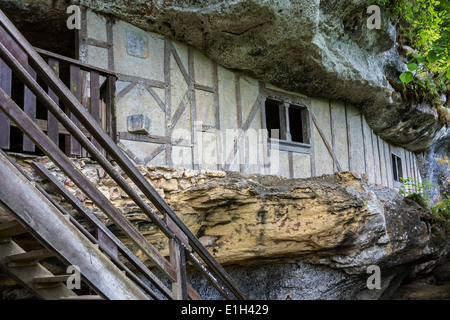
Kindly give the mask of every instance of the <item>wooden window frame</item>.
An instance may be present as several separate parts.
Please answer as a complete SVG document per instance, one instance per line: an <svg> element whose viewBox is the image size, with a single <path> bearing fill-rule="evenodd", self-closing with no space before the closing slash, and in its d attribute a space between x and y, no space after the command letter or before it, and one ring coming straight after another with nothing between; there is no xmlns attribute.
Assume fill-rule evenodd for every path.
<svg viewBox="0 0 450 320"><path fill-rule="evenodd" d="M266 101L269 100L276 102L279 106L280 120L280 139L272 138L268 138L268 145L277 149L284 151L289 151L301 153L310 153L312 140L311 133L311 123L312 125L310 106L309 100L305 99L302 97L293 97L292 95L280 93L275 93L266 89L265 90L264 99L262 100L263 120L263 129L267 130L267 123L265 115L266 113ZM292 137L290 131L290 127L289 108L301 109L302 124L303 140L307 143L292 141Z"/></svg>
<svg viewBox="0 0 450 320"><path fill-rule="evenodd" d="M404 177L403 160L401 156L395 152L391 152L391 160L392 174L394 185L394 187L400 187L402 184L401 178L403 178Z"/></svg>

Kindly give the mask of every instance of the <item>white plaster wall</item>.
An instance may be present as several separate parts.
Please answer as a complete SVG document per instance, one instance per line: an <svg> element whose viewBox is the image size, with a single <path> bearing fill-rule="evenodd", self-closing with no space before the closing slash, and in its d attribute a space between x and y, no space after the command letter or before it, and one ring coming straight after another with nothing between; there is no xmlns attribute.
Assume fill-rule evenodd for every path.
<svg viewBox="0 0 450 320"><path fill-rule="evenodd" d="M264 170L265 148L261 134L262 124L262 109L259 105L260 84L256 79L235 73L213 63L201 52L189 49L186 45L170 41L177 54L170 53L170 83L166 84L170 90L170 96L166 97L166 88L151 87L159 101L166 105L164 113L154 96L146 89L145 79L163 83L168 80L165 74L165 47L169 42L160 35L142 30L122 21L116 21L112 28L113 45L111 49L116 73L143 79L117 102L117 131L127 132L126 120L129 115L143 113L151 119L150 135L164 138L169 130L173 130L171 152L173 165L194 168L194 156L196 156L201 169L223 169L253 173L269 173L289 177L292 169L294 178L304 178L312 176L310 154L294 152L272 150L270 168ZM388 144L373 133L358 108L341 102L312 97L310 109L343 170L351 170L362 174L367 173L370 182L393 187L391 159L391 151L402 157L403 175L420 178L418 172L414 154ZM146 164L153 165L166 165L170 154L160 148L165 143L120 140L124 147L137 159L144 160L157 150L163 150ZM334 161L313 121L310 125L313 132L314 160L317 175L330 174L335 171ZM88 10L87 15L87 37L103 44L108 40L107 22L105 18ZM84 45L87 49L86 62L107 69L109 49L93 45ZM249 130L234 154L234 143L239 136L239 117L242 125L246 123L255 104L259 108L249 126ZM298 93L288 92L266 83L266 88L285 94L306 97ZM124 91L132 82L118 79L117 92ZM192 89L183 74L183 70L193 78L195 84L204 87ZM138 39L139 47L129 49L129 39ZM171 128L176 112L183 110L178 120ZM237 86L240 92L241 114L238 107ZM194 150L191 134L195 134L197 144ZM218 111L220 115L218 124L215 116ZM192 117L195 112L197 116L197 124ZM193 60L190 67L190 56ZM232 162L227 166L227 160Z"/></svg>

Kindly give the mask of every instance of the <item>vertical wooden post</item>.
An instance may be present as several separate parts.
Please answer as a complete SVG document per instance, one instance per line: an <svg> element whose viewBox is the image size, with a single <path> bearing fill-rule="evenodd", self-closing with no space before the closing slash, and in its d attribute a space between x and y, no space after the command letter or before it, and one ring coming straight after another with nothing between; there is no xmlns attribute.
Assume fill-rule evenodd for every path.
<svg viewBox="0 0 450 320"><path fill-rule="evenodd" d="M171 47L169 40L165 40L164 55L164 70L165 92L165 135L168 140L165 146L166 165L171 166L173 165L172 153L173 149L172 142L172 132L173 128L172 119L172 106L171 75ZM189 89L187 90L192 90L191 83L188 83ZM189 60L193 57L189 56Z"/></svg>
<svg viewBox="0 0 450 320"><path fill-rule="evenodd" d="M172 283L173 297L176 300L188 300L187 288L186 267L186 262L184 248L181 244L181 241L178 239L170 239L169 242L170 257L170 261L174 268L176 273L176 282Z"/></svg>
<svg viewBox="0 0 450 320"><path fill-rule="evenodd" d="M7 94L11 97L12 85L12 71L4 61L0 59L0 88ZM10 121L8 117L4 113L0 112L0 148L6 149L10 149Z"/></svg>
<svg viewBox="0 0 450 320"><path fill-rule="evenodd" d="M100 91L99 93L100 87L100 82L99 77L100 79L99 73L95 71L91 71L90 74L90 113L95 120L100 124ZM91 138L91 140L95 147L101 152L101 148L99 143L93 138Z"/></svg>
<svg viewBox="0 0 450 320"><path fill-rule="evenodd" d="M105 99L106 107L106 130L111 138L112 138L114 142L117 142L116 121L115 123L116 113L116 77L112 76L108 76L106 80L107 81L106 88L107 86Z"/></svg>
<svg viewBox="0 0 450 320"><path fill-rule="evenodd" d="M48 117L47 126L47 134L52 141L57 145L58 145L59 141L59 123L55 116L49 111L46 113L48 114L47 119ZM52 69L58 77L60 76L59 61L53 58L49 58L48 60L48 64ZM57 95L50 89L48 89L48 93L51 99L57 104L59 104L59 99Z"/></svg>
<svg viewBox="0 0 450 320"><path fill-rule="evenodd" d="M36 97L25 85L24 92L24 111L34 122L36 119ZM25 135L23 135L23 151L34 152L35 150L35 146L33 142ZM28 71L34 80L38 79L37 78L36 72L29 66L28 67Z"/></svg>
<svg viewBox="0 0 450 320"><path fill-rule="evenodd" d="M77 99L80 103L82 99L81 76L81 71L79 66L74 65L70 65L70 89ZM78 142L74 137L70 136L69 152L68 154L69 156L73 155L77 156L81 156L81 146ZM80 123L78 119L72 114L70 114L70 118L76 126L80 127Z"/></svg>
<svg viewBox="0 0 450 320"><path fill-rule="evenodd" d="M192 149L192 153L193 169L199 169L200 161L202 158L202 154L199 155L198 141L197 120L197 106L195 86L195 79L194 56L194 50L191 46L188 49L188 72L190 80L189 87L190 92L191 90L191 141L193 146ZM168 39L166 43L166 45L169 45Z"/></svg>

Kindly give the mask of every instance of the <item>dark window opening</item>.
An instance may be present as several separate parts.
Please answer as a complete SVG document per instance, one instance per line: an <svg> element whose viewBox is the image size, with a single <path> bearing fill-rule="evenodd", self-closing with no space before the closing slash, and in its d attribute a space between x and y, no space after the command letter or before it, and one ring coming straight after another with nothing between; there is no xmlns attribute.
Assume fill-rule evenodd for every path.
<svg viewBox="0 0 450 320"><path fill-rule="evenodd" d="M280 114L279 108L280 110L280 102L275 101L267 99L265 104L266 116L266 125L268 132L269 138L272 138L272 130L276 130L280 131L281 127ZM279 135L278 133L278 137L279 139Z"/></svg>
<svg viewBox="0 0 450 320"><path fill-rule="evenodd" d="M402 159L394 154L392 154L392 159L393 177L394 181L401 182L402 182L403 173L402 168Z"/></svg>
<svg viewBox="0 0 450 320"><path fill-rule="evenodd" d="M309 124L307 108L289 104L275 100L267 99L265 103L266 123L269 138L276 138L283 141L301 143L306 144L310 144L309 133ZM278 130L278 135L275 136L275 132L271 130Z"/></svg>
<svg viewBox="0 0 450 320"><path fill-rule="evenodd" d="M293 142L306 143L305 141L304 132L303 116L304 110L297 108L291 106L290 108L289 106L289 118L290 130L291 138Z"/></svg>

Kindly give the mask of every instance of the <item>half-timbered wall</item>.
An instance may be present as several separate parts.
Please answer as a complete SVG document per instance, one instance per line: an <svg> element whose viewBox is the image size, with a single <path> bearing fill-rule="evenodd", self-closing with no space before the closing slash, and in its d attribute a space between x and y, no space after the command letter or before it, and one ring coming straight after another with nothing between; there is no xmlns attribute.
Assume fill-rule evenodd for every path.
<svg viewBox="0 0 450 320"><path fill-rule="evenodd" d="M157 34L144 31L122 21L118 22L87 10L80 35L80 57L84 62L116 71L118 75L116 102L116 123L120 147L138 164L161 166L175 166L195 169L239 171L248 173L277 174L287 177L301 178L333 173L339 171L353 171L367 175L370 182L390 187L399 186L393 179L392 152L402 159L403 177L420 178L415 155L409 151L391 146L374 134L358 108L341 101L332 101L284 91L269 84L261 83L250 77L226 69L209 60L200 52L188 46L167 39ZM291 104L307 110L302 122L310 143L286 143L267 138L265 106L266 99L273 99L287 105ZM142 132L130 130L130 118L134 114L142 123L133 124L144 128Z"/></svg>

